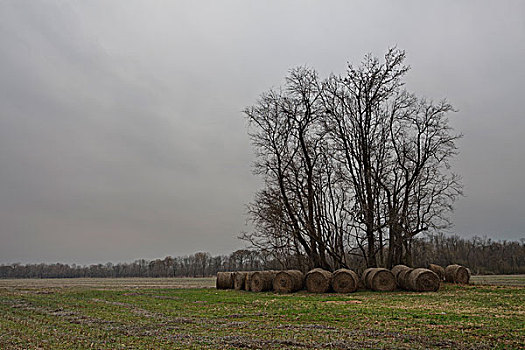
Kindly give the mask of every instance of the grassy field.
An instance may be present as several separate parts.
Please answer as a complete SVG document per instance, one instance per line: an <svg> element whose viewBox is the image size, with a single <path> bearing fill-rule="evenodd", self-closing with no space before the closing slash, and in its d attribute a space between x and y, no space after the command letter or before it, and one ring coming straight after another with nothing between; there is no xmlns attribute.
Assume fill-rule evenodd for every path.
<svg viewBox="0 0 525 350"><path fill-rule="evenodd" d="M471 280L473 284L490 285L500 285L517 286L521 286L525 287L525 275L480 275L476 276L472 276Z"/></svg>
<svg viewBox="0 0 525 350"><path fill-rule="evenodd" d="M521 349L525 347L525 276L510 278L477 276L473 281L482 285L459 286L445 284L437 293L418 293L402 292L382 293L363 291L347 295L328 294L316 295L303 292L284 295L213 289L215 279L108 279L0 280L0 349L272 349L350 349L373 348L425 349L431 348L472 349Z"/></svg>

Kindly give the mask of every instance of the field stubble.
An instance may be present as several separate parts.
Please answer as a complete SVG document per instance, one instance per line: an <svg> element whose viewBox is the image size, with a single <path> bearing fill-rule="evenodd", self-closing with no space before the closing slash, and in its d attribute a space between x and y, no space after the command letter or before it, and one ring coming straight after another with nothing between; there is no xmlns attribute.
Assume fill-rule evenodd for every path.
<svg viewBox="0 0 525 350"><path fill-rule="evenodd" d="M49 280L0 280L0 349L82 349L86 348L107 349L288 349L435 348L469 349L498 348L523 348L525 335L524 276L517 276L514 283L508 278L495 277L495 281L504 280L502 285L488 285L490 277L474 278L474 282L482 285L461 286L446 284L436 293L391 292L387 293L360 291L350 294L311 294L304 292L280 295L271 292L261 293L214 289L214 279L71 279Z"/></svg>

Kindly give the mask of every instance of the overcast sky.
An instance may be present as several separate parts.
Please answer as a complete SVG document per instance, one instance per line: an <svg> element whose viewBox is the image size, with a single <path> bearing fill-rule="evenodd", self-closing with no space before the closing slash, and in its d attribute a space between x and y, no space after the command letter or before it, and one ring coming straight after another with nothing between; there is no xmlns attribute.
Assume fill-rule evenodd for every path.
<svg viewBox="0 0 525 350"><path fill-rule="evenodd" d="M200 250L223 255L245 246L237 237L246 227L245 207L261 183L251 172L253 157L241 109L254 103L260 92L280 85L289 68L305 64L317 69L321 75L344 72L347 62L358 63L368 51L380 57L393 44L407 51L407 62L412 68L406 79L408 90L435 100L446 98L460 111L451 117L455 130L464 133L455 170L463 176L466 196L457 202L452 232L463 236L486 235L495 239L517 240L525 236L525 1L516 1L246 1L103 1L41 1L3 0L0 9L0 262L62 262L82 264L190 254Z"/></svg>

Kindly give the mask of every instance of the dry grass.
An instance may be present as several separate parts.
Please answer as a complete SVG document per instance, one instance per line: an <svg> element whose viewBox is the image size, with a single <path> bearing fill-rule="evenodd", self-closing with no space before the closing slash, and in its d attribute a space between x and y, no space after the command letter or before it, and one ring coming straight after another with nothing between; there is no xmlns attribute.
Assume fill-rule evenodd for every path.
<svg viewBox="0 0 525 350"><path fill-rule="evenodd" d="M473 275L470 282L473 284L492 285L520 286L525 287L525 275Z"/></svg>
<svg viewBox="0 0 525 350"><path fill-rule="evenodd" d="M259 293L230 290L216 290L214 278L201 279L121 279L45 280L0 280L0 349L61 349L84 348L111 349L349 349L376 348L403 349L522 349L525 345L525 288L508 286L453 285L446 283L439 292L417 293L400 291L383 293L360 290L351 294L313 294L305 292L283 295L271 292Z"/></svg>
<svg viewBox="0 0 525 350"><path fill-rule="evenodd" d="M83 278L61 279L0 279L0 289L12 288L19 289L34 289L77 288L100 289L109 289L113 290L124 289L135 289L178 288L211 288L215 287L215 278L208 277L204 278Z"/></svg>

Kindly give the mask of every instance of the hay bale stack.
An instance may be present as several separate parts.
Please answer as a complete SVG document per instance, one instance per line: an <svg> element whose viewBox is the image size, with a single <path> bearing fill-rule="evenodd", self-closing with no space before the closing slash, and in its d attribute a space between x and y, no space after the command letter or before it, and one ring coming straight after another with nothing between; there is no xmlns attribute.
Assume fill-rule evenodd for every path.
<svg viewBox="0 0 525 350"><path fill-rule="evenodd" d="M246 273L245 284L245 290L247 291L251 291L251 281L252 277L255 272L253 271L251 271Z"/></svg>
<svg viewBox="0 0 525 350"><path fill-rule="evenodd" d="M332 278L332 273L326 270L319 268L315 268L307 273L305 278L305 282L306 288L308 292L315 293L324 293L329 291L331 286Z"/></svg>
<svg viewBox="0 0 525 350"><path fill-rule="evenodd" d="M409 269L409 267L405 265L395 265L391 270L392 273L396 279L396 282L399 273L404 270Z"/></svg>
<svg viewBox="0 0 525 350"><path fill-rule="evenodd" d="M218 272L217 274L216 287L218 289L233 289L233 279L232 272Z"/></svg>
<svg viewBox="0 0 525 350"><path fill-rule="evenodd" d="M409 290L420 292L426 292L437 291L440 286L440 279L438 275L432 271L428 269L422 268L416 268L407 274L406 278Z"/></svg>
<svg viewBox="0 0 525 350"><path fill-rule="evenodd" d="M370 272L374 270L374 268L368 268L364 270L361 276L361 283L363 287L364 288L368 288L366 282L367 276Z"/></svg>
<svg viewBox="0 0 525 350"><path fill-rule="evenodd" d="M410 290L408 279L410 273L415 269L411 268L406 268L408 269L402 269L397 275L396 281L400 289L406 290Z"/></svg>
<svg viewBox="0 0 525 350"><path fill-rule="evenodd" d="M360 278L358 278L358 287L357 285L358 290L366 289L366 288L362 279Z"/></svg>
<svg viewBox="0 0 525 350"><path fill-rule="evenodd" d="M397 265L393 267L391 271L395 278L397 286L402 289L406 289L405 279L407 275L406 274L408 270L412 271L412 269L405 265ZM405 272L404 275L400 273Z"/></svg>
<svg viewBox="0 0 525 350"><path fill-rule="evenodd" d="M357 275L354 271L347 269L339 269L334 272L332 276L332 286L333 290L337 293L350 293L354 292L358 289L359 279Z"/></svg>
<svg viewBox="0 0 525 350"><path fill-rule="evenodd" d="M429 264L429 269L435 273L437 274L441 281L443 281L445 278L445 269L441 266L434 264Z"/></svg>
<svg viewBox="0 0 525 350"><path fill-rule="evenodd" d="M272 289L274 277L275 277L276 273L275 271L257 271L252 274L250 281L250 290L254 292L259 292L268 291Z"/></svg>
<svg viewBox="0 0 525 350"><path fill-rule="evenodd" d="M460 265L454 264L446 267L445 272L445 279L447 282L463 284L468 284L470 279L470 271L466 268Z"/></svg>
<svg viewBox="0 0 525 350"><path fill-rule="evenodd" d="M282 293L291 293L299 290L303 288L304 280L304 276L302 272L298 270L284 270L286 271L281 271L276 274L273 283L273 288L275 292Z"/></svg>
<svg viewBox="0 0 525 350"><path fill-rule="evenodd" d="M394 276L390 270L383 268L375 268L368 272L366 276L365 282L366 287L372 290L377 291L392 291L396 289L396 281Z"/></svg>
<svg viewBox="0 0 525 350"><path fill-rule="evenodd" d="M237 290L244 290L245 288L245 283L247 272L241 271L243 272L235 272L233 277L234 281L234 289Z"/></svg>

